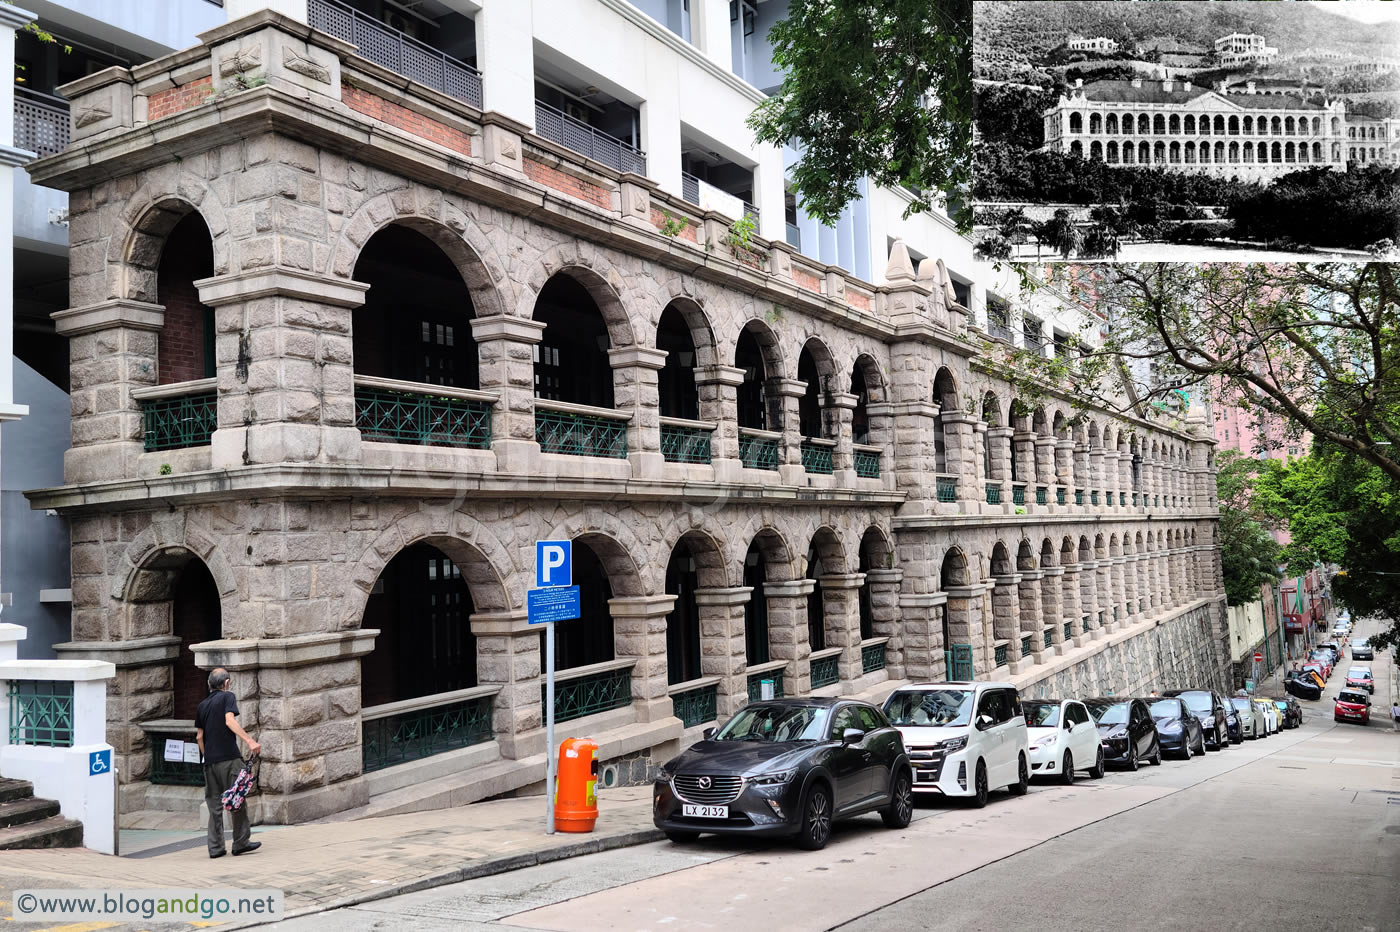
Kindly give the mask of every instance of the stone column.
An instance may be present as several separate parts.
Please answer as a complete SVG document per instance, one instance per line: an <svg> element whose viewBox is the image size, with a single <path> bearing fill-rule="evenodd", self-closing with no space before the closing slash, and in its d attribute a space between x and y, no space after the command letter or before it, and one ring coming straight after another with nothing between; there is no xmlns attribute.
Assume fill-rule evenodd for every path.
<svg viewBox="0 0 1400 932"><path fill-rule="evenodd" d="M881 447L881 481L885 489L894 490L896 480L895 425L894 407L887 403L871 403L866 406L869 440L870 444Z"/></svg>
<svg viewBox="0 0 1400 932"><path fill-rule="evenodd" d="M778 378L770 379L768 384L773 387L777 402L781 405L782 415L783 453L779 473L782 484L806 486L806 473L801 460L801 445L802 437L800 429L799 402L805 393L806 383L795 379Z"/></svg>
<svg viewBox="0 0 1400 932"><path fill-rule="evenodd" d="M699 589L695 593L700 627L701 671L703 676L717 676L721 678L717 688L717 713L721 720L735 713L747 703L746 647L745 634L745 608L753 591L752 587Z"/></svg>
<svg viewBox="0 0 1400 932"><path fill-rule="evenodd" d="M823 412L829 422L829 428L832 432L831 437L836 440L836 446L833 452L833 465L834 481L838 487L851 487L856 479L853 449L854 440L852 431L853 413L859 399L857 395L845 392L831 392L829 396L830 402L828 408Z"/></svg>
<svg viewBox="0 0 1400 932"><path fill-rule="evenodd" d="M899 607L905 678L917 681L933 680L945 677L943 652L949 647L943 641L941 621L947 602L947 594L942 592L916 593L901 591L898 603ZM909 581L906 575L902 589L908 589Z"/></svg>
<svg viewBox="0 0 1400 932"><path fill-rule="evenodd" d="M633 414L627 429L627 450L633 478L659 478L663 475L664 460L660 447L658 372L665 366L666 351L634 345L610 350L608 356L613 372L615 409Z"/></svg>
<svg viewBox="0 0 1400 932"><path fill-rule="evenodd" d="M1125 615L1124 620L1125 624L1130 624L1140 620L1141 614L1138 609L1137 602L1138 587L1137 580L1139 557L1135 554L1124 555L1123 577L1124 587Z"/></svg>
<svg viewBox="0 0 1400 932"><path fill-rule="evenodd" d="M1136 562L1137 596L1142 608L1136 609L1140 620L1153 615L1151 596L1151 586L1149 577L1150 561L1148 554L1140 552L1135 555Z"/></svg>
<svg viewBox="0 0 1400 932"><path fill-rule="evenodd" d="M742 466L739 459L737 408L737 389L744 381L744 370L736 367L715 365L695 368L694 375L698 390L700 419L717 425L711 441L712 461L716 481L725 482L738 480Z"/></svg>
<svg viewBox="0 0 1400 932"><path fill-rule="evenodd" d="M1055 444L1056 476L1056 486L1066 488L1066 505L1073 504L1073 489L1075 485L1075 460L1074 456L1075 446L1073 440L1056 440Z"/></svg>
<svg viewBox="0 0 1400 932"><path fill-rule="evenodd" d="M976 503L979 499L974 487L977 471L975 462L974 431L973 426L978 420L972 416L958 412L945 412L942 416L944 426L946 455L949 472L957 477L957 500L959 505L953 507L956 514L962 503Z"/></svg>
<svg viewBox="0 0 1400 932"><path fill-rule="evenodd" d="M1116 511L1119 507L1117 493L1119 486L1119 460L1120 454L1114 450L1106 450L1104 454L1103 475L1103 487L1110 500L1106 504Z"/></svg>
<svg viewBox="0 0 1400 932"><path fill-rule="evenodd" d="M1008 640L1007 651L1008 664L1019 658L1020 614L1019 585L1021 577L1018 573L994 577L991 595L992 627L992 641Z"/></svg>
<svg viewBox="0 0 1400 932"><path fill-rule="evenodd" d="M926 401L893 402L887 406L893 423L892 470L895 481L895 488L905 493L907 497L900 510L904 514L922 515L935 513L937 505L935 476L936 470L934 423L939 411L938 406Z"/></svg>
<svg viewBox="0 0 1400 932"><path fill-rule="evenodd" d="M1034 654L1024 656L1021 651L1021 638L1027 634L1032 635L1031 647L1034 653L1043 626L1042 585L1043 573L1040 569L1019 571L1018 592L1019 617L1018 636L1013 642L1013 650L1008 653L1013 657L1012 674L1022 672L1032 666Z"/></svg>
<svg viewBox="0 0 1400 932"><path fill-rule="evenodd" d="M1035 441L1037 486L1047 488L1046 505L1041 508L1042 513L1052 510L1055 501L1056 467L1055 457L1056 449L1056 442L1052 436L1038 436ZM1033 494L1030 501L1035 502Z"/></svg>
<svg viewBox="0 0 1400 932"><path fill-rule="evenodd" d="M218 383L218 427L210 441L213 468L294 462L353 463L360 459L360 434L355 424L351 322L353 309L361 304L368 285L290 269L256 269L196 281L201 302L214 309L216 367Z"/></svg>
<svg viewBox="0 0 1400 932"><path fill-rule="evenodd" d="M1072 630L1079 633L1082 613L1083 595L1081 584L1082 563L1064 565L1061 580L1061 601L1062 615L1056 631L1057 644L1064 642L1063 624L1072 622ZM1087 640L1083 635L1076 633L1067 646L1061 649L1066 651L1069 645L1076 647L1081 646Z"/></svg>
<svg viewBox="0 0 1400 932"><path fill-rule="evenodd" d="M1086 508L1091 502L1089 491L1092 486L1093 478L1090 468L1089 451L1087 444L1076 443L1073 452L1074 474L1074 489L1083 490L1083 504Z"/></svg>
<svg viewBox="0 0 1400 932"><path fill-rule="evenodd" d="M988 458L987 452L989 448L987 434L989 428L986 422L978 420L973 425L974 435L973 439L974 459L977 473L975 482L979 493L979 500L984 500L985 484L989 481Z"/></svg>
<svg viewBox="0 0 1400 932"><path fill-rule="evenodd" d="M859 590L866 577L864 573L822 575L819 579L821 585L824 621L826 628L826 647L831 648L839 647L842 651L839 662L841 689L843 693L850 691L863 674L861 652L859 605Z"/></svg>
<svg viewBox="0 0 1400 932"><path fill-rule="evenodd" d="M1036 435L1028 430L1016 430L1013 434L1013 443L1017 478L1015 484L1024 485L1030 492L1026 500L1033 501L1033 491L1036 481L1035 443ZM1011 490L1007 489L1008 496Z"/></svg>
<svg viewBox="0 0 1400 932"><path fill-rule="evenodd" d="M1111 632L1127 624L1127 617L1125 605L1125 582L1124 577L1126 558L1122 556L1111 558L1112 607L1105 618Z"/></svg>
<svg viewBox="0 0 1400 932"><path fill-rule="evenodd" d="M990 446L990 460L991 474L986 481L1000 485L1001 506L991 506L992 512L1006 513L1012 499L1011 478L1012 438L1015 430L1006 426L986 429L986 441ZM985 489L983 489L983 499L985 502Z"/></svg>
<svg viewBox="0 0 1400 932"><path fill-rule="evenodd" d="M676 595L661 595L612 598L608 603L614 631L615 656L619 659L629 657L637 659L631 677L633 704L637 722L652 722L673 716L673 706L668 693L668 671L666 637L668 617L674 606Z"/></svg>
<svg viewBox="0 0 1400 932"><path fill-rule="evenodd" d="M994 666L984 620L983 596L988 587L986 583L975 583L970 585L949 587L946 590L949 626L949 631L955 645L961 644L972 645L975 675L985 677Z"/></svg>
<svg viewBox="0 0 1400 932"><path fill-rule="evenodd" d="M502 688L493 701L493 730L504 758L519 759L545 751L540 730L544 725L541 692L543 662L539 627L528 624L527 614L519 609L495 612L479 612L470 616L471 630L476 639L478 685L498 685Z"/></svg>
<svg viewBox="0 0 1400 932"><path fill-rule="evenodd" d="M1034 640L1040 652L1036 658L1037 662L1044 662L1054 655L1054 646L1063 642L1063 584L1064 566L1051 566L1040 569L1043 576L1040 584L1042 615L1040 621L1043 633Z"/></svg>
<svg viewBox="0 0 1400 932"><path fill-rule="evenodd" d="M492 417L492 449L497 459L497 471L506 476L534 473L539 454L534 421L534 346L540 342L546 325L542 322L506 315L473 318L471 325L479 356L479 383L481 390L498 394Z"/></svg>
<svg viewBox="0 0 1400 932"><path fill-rule="evenodd" d="M1090 493L1098 493L1101 504L1105 485L1104 450L1100 447L1094 447L1089 452L1089 483L1087 487ZM1087 494L1086 499L1086 504L1091 504L1095 498L1095 494Z"/></svg>
<svg viewBox="0 0 1400 932"><path fill-rule="evenodd" d="M810 694L810 647L807 630L806 601L808 595L814 590L816 581L811 579L798 579L786 581L765 582L764 589L768 604L770 659L787 661L784 673L785 695L800 696Z"/></svg>
<svg viewBox="0 0 1400 932"><path fill-rule="evenodd" d="M888 638L885 650L886 671L890 680L903 679L906 674L904 639L900 615L900 587L904 573L902 569L872 569L866 571L866 579L869 589L872 618L872 629L875 636Z"/></svg>

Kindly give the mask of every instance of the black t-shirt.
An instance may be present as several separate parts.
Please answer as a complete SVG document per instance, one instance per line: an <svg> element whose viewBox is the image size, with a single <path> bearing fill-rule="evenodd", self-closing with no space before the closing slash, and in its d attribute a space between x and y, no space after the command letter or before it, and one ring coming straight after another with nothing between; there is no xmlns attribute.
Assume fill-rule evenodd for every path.
<svg viewBox="0 0 1400 932"><path fill-rule="evenodd" d="M241 758L236 737L225 721L225 717L228 712L239 715L235 695L229 690L220 690L212 693L201 702L197 709L195 721L196 727L204 729L204 757L206 763L211 764Z"/></svg>

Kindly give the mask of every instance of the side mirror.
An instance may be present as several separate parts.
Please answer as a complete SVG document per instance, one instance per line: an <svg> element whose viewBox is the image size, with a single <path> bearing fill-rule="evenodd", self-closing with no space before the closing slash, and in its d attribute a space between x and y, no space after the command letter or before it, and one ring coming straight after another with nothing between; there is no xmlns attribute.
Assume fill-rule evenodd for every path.
<svg viewBox="0 0 1400 932"><path fill-rule="evenodd" d="M708 727L702 733L702 738L705 740L711 740L717 732L716 727Z"/></svg>
<svg viewBox="0 0 1400 932"><path fill-rule="evenodd" d="M977 716L975 724L978 730L985 730L991 727L994 723L994 722L991 716L984 713Z"/></svg>
<svg viewBox="0 0 1400 932"><path fill-rule="evenodd" d="M865 731L857 728L846 728L842 734L842 741L843 745L855 744L861 741L865 736Z"/></svg>
<svg viewBox="0 0 1400 932"><path fill-rule="evenodd" d="M1062 723L1065 730L1072 730L1073 726L1066 718Z"/></svg>

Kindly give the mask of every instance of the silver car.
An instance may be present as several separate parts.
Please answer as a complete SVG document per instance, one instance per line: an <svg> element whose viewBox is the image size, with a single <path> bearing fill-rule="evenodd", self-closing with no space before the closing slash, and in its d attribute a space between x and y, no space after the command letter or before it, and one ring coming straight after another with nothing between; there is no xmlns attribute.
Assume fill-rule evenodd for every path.
<svg viewBox="0 0 1400 932"><path fill-rule="evenodd" d="M1242 733L1245 739L1257 739L1265 733L1265 725L1250 699L1245 697L1232 697L1228 701L1239 717Z"/></svg>

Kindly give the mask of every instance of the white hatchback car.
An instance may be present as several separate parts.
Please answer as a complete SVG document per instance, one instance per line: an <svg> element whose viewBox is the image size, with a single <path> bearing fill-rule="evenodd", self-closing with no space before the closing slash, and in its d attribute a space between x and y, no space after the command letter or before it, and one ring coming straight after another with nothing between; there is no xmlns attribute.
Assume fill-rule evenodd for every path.
<svg viewBox="0 0 1400 932"><path fill-rule="evenodd" d="M1024 795L1029 788L1030 776L1028 734L1017 689L1009 684L965 682L915 685L898 688L886 700L882 710L901 734L913 768L915 793L969 797L977 808L985 806L991 789L1006 787L1015 795Z"/></svg>
<svg viewBox="0 0 1400 932"><path fill-rule="evenodd" d="M1095 779L1104 777L1104 765L1102 745L1095 723L1083 703L1073 700L1028 700L1021 703L1028 730L1032 776L1052 776L1067 784L1073 784L1076 771L1085 770Z"/></svg>

